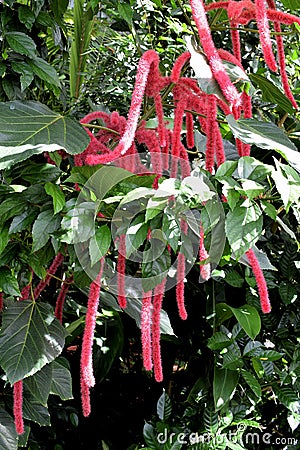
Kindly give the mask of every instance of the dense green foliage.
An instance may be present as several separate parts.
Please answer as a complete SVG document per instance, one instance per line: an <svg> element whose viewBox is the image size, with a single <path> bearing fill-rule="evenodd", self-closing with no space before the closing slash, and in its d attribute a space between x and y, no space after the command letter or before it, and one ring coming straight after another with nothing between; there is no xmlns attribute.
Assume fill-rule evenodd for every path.
<svg viewBox="0 0 300 450"><path fill-rule="evenodd" d="M5 306L1 314L0 355L0 448L4 450L85 448L106 450L141 449L257 449L298 448L300 413L299 280L300 210L299 115L285 96L277 77L268 71L257 45L257 31L252 23L243 35L243 53L254 100L254 119L238 119L220 114L219 120L228 160L212 175L204 170L205 141L199 130L195 131L196 148L190 154L194 177L205 186L204 193L178 180L171 183L166 175L162 180L174 201L172 207L151 188L155 175L130 175L113 166L74 166L74 156L85 149L89 140L78 120L91 110L118 111L125 116L129 108L138 59L145 50L155 48L161 57L161 72L169 75L175 59L186 49L183 35L195 33L188 5L180 1L103 2L75 0L73 8L62 0L7 1L0 5L1 20L0 105L0 176L0 292L4 294ZM164 381L158 385L142 367L140 335L141 298L134 289L123 312L117 303L117 291L108 272L101 294L101 308L97 317L93 359L97 384L92 391L92 415L86 420L81 415L79 384L79 355L87 308L88 289L100 258L106 253L113 275L117 259L117 250L111 235L111 222L124 204L145 209L131 222L123 224L131 251L144 248L148 230L162 230L174 253L180 248L189 258L194 242L191 236L181 248L179 218L188 212L200 211L213 264L212 277L204 283L199 278L199 262L192 261L186 284L186 305L189 317L184 323L177 316L174 287L165 293L161 323ZM299 26L284 29L289 79L296 101L300 98L299 70L300 66ZM266 277L272 305L271 314L262 315L256 281L244 253L255 245L254 249ZM30 283L33 290L45 276L53 258L60 251L65 256L64 262L38 300L18 301L22 288ZM172 261L165 249L153 264L131 262L127 269L132 275L141 273L146 282L157 284L151 277L169 271ZM24 402L25 434L17 438L12 415L12 384L24 379ZM222 13L213 12L209 16L215 40L229 48L228 23ZM73 275L74 279L66 298L63 325L54 316L55 302L64 279ZM143 103L142 116L150 129L156 126L153 104L148 100ZM238 157L234 144L234 136L252 145L252 156ZM172 128L174 105L167 89L164 98L165 112ZM97 180L105 180L104 198L94 200L93 174ZM280 5L297 13L297 0L286 0ZM85 268L78 249L81 245L88 250ZM193 441L198 435L208 436L205 443ZM188 77L194 73L188 64L184 69ZM259 433L257 442L247 433ZM217 200L226 195L227 204ZM77 218L80 231L73 229Z"/></svg>

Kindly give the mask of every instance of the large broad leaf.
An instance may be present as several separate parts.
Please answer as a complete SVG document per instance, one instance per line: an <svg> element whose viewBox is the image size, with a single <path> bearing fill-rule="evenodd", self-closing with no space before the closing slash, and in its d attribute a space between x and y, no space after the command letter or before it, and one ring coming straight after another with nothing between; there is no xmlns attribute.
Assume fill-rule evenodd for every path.
<svg viewBox="0 0 300 450"><path fill-rule="evenodd" d="M57 395L63 400L68 400L73 398L72 391L72 381L71 374L69 370L64 364L68 364L66 360L62 358L58 358L51 363L52 373L52 379L50 391L51 394Z"/></svg>
<svg viewBox="0 0 300 450"><path fill-rule="evenodd" d="M89 138L80 124L68 117L52 111L46 106L38 102L29 101L25 102L17 101L0 103L0 136L1 140L0 153L0 167L1 169L28 158L32 155L42 153L45 151L54 151L58 149L64 149L71 154L77 154L82 152L87 146L89 142Z"/></svg>
<svg viewBox="0 0 300 450"><path fill-rule="evenodd" d="M169 419L171 415L172 409L171 401L170 398L166 392L164 391L162 395L160 397L157 403L157 414L160 419L160 420L165 421Z"/></svg>
<svg viewBox="0 0 300 450"><path fill-rule="evenodd" d="M235 120L231 114L226 117L229 125L235 137L240 139L243 142L249 144L254 144L260 148L274 150L280 153L296 170L300 171L299 154L296 147L289 139L283 131L273 123L259 121L252 119L243 119Z"/></svg>
<svg viewBox="0 0 300 450"><path fill-rule="evenodd" d="M233 314L238 322L250 338L253 339L259 334L261 327L261 319L255 307L246 304L238 308L234 308L224 303L219 303L216 308L217 316L221 322L230 318Z"/></svg>
<svg viewBox="0 0 300 450"><path fill-rule="evenodd" d="M39 371L24 380L24 384L29 390L33 397L40 403L45 406L47 406L48 397L49 397L52 378L52 364L47 364Z"/></svg>
<svg viewBox="0 0 300 450"><path fill-rule="evenodd" d="M229 211L226 217L225 228L225 232L236 259L240 257L254 245L260 237L263 223L262 213L258 206L254 203L247 204L239 202L232 211Z"/></svg>
<svg viewBox="0 0 300 450"><path fill-rule="evenodd" d="M12 417L0 406L0 446L1 450L17 450L18 447L17 436L15 429L14 421Z"/></svg>
<svg viewBox="0 0 300 450"><path fill-rule="evenodd" d="M34 374L47 364L54 360L61 352L63 348L65 339L65 330L53 315L51 306L49 304L27 301L10 303L3 313L3 317L2 328L0 338L0 364L7 376L10 383L13 384L19 380Z"/></svg>
<svg viewBox="0 0 300 450"><path fill-rule="evenodd" d="M262 92L262 100L265 101L277 104L280 107L285 111L291 114L294 114L294 109L290 100L286 96L276 85L265 77L261 75L257 74L249 74L250 78L259 88Z"/></svg>
<svg viewBox="0 0 300 450"><path fill-rule="evenodd" d="M47 242L50 237L51 233L57 230L60 224L60 219L59 215L54 215L51 210L41 211L33 225L32 231L33 245L33 250L34 252L42 248Z"/></svg>
<svg viewBox="0 0 300 450"><path fill-rule="evenodd" d="M8 43L13 50L18 53L27 56L31 58L35 58L36 56L36 46L33 40L28 36L24 33L15 31L13 32L8 32L4 35Z"/></svg>
<svg viewBox="0 0 300 450"><path fill-rule="evenodd" d="M224 407L229 401L233 395L239 379L239 372L226 369L215 368L214 374L213 389L214 402L215 406L215 410L217 411Z"/></svg>

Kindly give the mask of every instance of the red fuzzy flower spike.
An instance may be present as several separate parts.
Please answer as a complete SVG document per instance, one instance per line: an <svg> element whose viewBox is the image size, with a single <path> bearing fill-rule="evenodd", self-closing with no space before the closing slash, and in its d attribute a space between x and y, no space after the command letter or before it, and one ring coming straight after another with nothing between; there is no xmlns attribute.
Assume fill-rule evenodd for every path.
<svg viewBox="0 0 300 450"><path fill-rule="evenodd" d="M41 280L34 290L34 299L36 300L49 283L52 277L53 274L54 276L59 267L62 263L64 259L64 256L59 252L54 259L49 268L47 272L47 274L44 280Z"/></svg>
<svg viewBox="0 0 300 450"><path fill-rule="evenodd" d="M152 323L152 351L153 355L154 375L156 381L159 382L163 381L163 376L161 355L160 336L160 316L161 312L165 286L166 282L165 278L159 285L155 287L154 292L153 304Z"/></svg>
<svg viewBox="0 0 300 450"><path fill-rule="evenodd" d="M177 259L177 274L176 295L176 299L180 318L183 320L187 320L187 312L185 306L184 291L185 269L185 255L179 251ZM180 224L182 233L182 240L184 240L184 236L187 234L188 226L185 220L181 220Z"/></svg>
<svg viewBox="0 0 300 450"><path fill-rule="evenodd" d="M124 309L127 305L126 295L125 288L125 281L126 259L126 236L127 235L123 234L120 236L118 252L117 268L118 288L118 302L120 307Z"/></svg>
<svg viewBox="0 0 300 450"><path fill-rule="evenodd" d="M125 154L131 146L134 140L135 134L137 128L140 112L148 77L152 64L158 64L159 58L157 54L154 50L149 50L144 53L139 62L131 104L126 125L125 131L119 143L115 149L108 154L100 155L88 155L86 159L87 164L104 164L112 161Z"/></svg>
<svg viewBox="0 0 300 450"><path fill-rule="evenodd" d="M20 435L24 433L23 409L23 382L24 381L20 380L13 384L13 408L15 427L17 434Z"/></svg>
<svg viewBox="0 0 300 450"><path fill-rule="evenodd" d="M187 148L192 149L193 149L195 145L194 138L194 123L193 116L191 113L187 112L186 115L186 142Z"/></svg>
<svg viewBox="0 0 300 450"><path fill-rule="evenodd" d="M190 52L186 51L178 57L173 66L170 78L173 84L178 82L181 75L181 70L182 72L183 67L188 60L189 62L189 60L191 56Z"/></svg>
<svg viewBox="0 0 300 450"><path fill-rule="evenodd" d="M213 95L207 95L207 109L206 132L207 136L206 151L206 170L212 173L214 165L214 160L216 140L215 127L216 120L217 114L217 108L216 97Z"/></svg>
<svg viewBox="0 0 300 450"><path fill-rule="evenodd" d="M73 276L71 276L63 282L62 286L56 301L55 312L55 316L62 324L63 316L63 310L65 299L70 287L70 285L73 281Z"/></svg>
<svg viewBox="0 0 300 450"><path fill-rule="evenodd" d="M266 63L273 72L277 71L277 66L276 62L275 57L272 50L272 45L270 35L270 31L269 27L265 0L255 0L256 12L256 18L262 49Z"/></svg>
<svg viewBox="0 0 300 450"><path fill-rule="evenodd" d="M263 273L253 249L251 249L246 252L246 255L249 261L253 271L256 281L258 288L260 299L261 308L263 313L268 313L271 311L271 307L269 299L268 291L266 281L264 277Z"/></svg>
<svg viewBox="0 0 300 450"><path fill-rule="evenodd" d="M149 292L143 293L142 305L141 316L141 332L142 348L143 360L144 368L148 371L152 369L152 350L151 327L152 303L152 291L147 291Z"/></svg>
<svg viewBox="0 0 300 450"><path fill-rule="evenodd" d="M100 263L100 270L96 280L91 283L90 288L87 309L85 327L82 344L80 367L80 376L81 394L83 414L86 418L90 413L91 408L90 405L90 388L94 386L95 380L93 373L92 360L92 352L93 340L100 295L101 285L101 281L104 265L104 258L101 258Z"/></svg>
<svg viewBox="0 0 300 450"><path fill-rule="evenodd" d="M276 38L278 58L281 77L284 90L286 95L291 102L295 109L298 109L298 106L295 100L290 88L286 71L285 56L284 51L283 38L281 34L281 28L280 23L274 21L274 29L276 33ZM266 0L270 8L276 9L275 0Z"/></svg>
<svg viewBox="0 0 300 450"><path fill-rule="evenodd" d="M207 19L203 0L190 0L190 4L192 9L192 15L197 27L201 43L205 54L207 58L213 74L219 85L225 97L231 105L236 105L240 103L240 96L237 90L231 81L227 73L213 41Z"/></svg>

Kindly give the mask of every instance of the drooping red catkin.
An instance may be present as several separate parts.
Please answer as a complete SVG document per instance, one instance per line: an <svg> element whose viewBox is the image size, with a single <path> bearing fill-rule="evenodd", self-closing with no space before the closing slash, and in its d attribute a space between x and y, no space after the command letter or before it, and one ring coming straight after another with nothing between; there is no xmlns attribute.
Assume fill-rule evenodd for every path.
<svg viewBox="0 0 300 450"><path fill-rule="evenodd" d="M49 268L46 275L45 279L40 281L34 290L33 295L34 293L34 299L37 299L41 293L46 287L49 283L51 279L51 276L55 274L59 267L62 263L64 259L64 256L59 252L54 259Z"/></svg>
<svg viewBox="0 0 300 450"><path fill-rule="evenodd" d="M0 292L0 313L3 309L3 294L4 293Z"/></svg>
<svg viewBox="0 0 300 450"><path fill-rule="evenodd" d="M247 94L244 92L243 91L242 96L243 114L244 118L251 118L252 116L252 106L251 97ZM241 151L242 155L240 156L249 156L251 151L251 145L249 144L242 143L242 147Z"/></svg>
<svg viewBox="0 0 300 450"><path fill-rule="evenodd" d="M153 302L152 323L152 352L153 356L154 376L156 381L159 382L163 381L163 376L161 355L160 334L160 317L166 281L165 278L159 285L155 287L154 292Z"/></svg>
<svg viewBox="0 0 300 450"><path fill-rule="evenodd" d="M24 381L20 380L13 384L13 408L15 427L17 434L20 435L24 433L23 409L23 382Z"/></svg>
<svg viewBox="0 0 300 450"><path fill-rule="evenodd" d="M256 281L260 298L261 309L263 313L269 313L271 310L271 308L266 281L262 270L260 266L257 258L252 248L245 253L248 259L252 268Z"/></svg>
<svg viewBox="0 0 300 450"><path fill-rule="evenodd" d="M224 149L222 136L218 125L216 121L215 122L215 127L214 125L215 135L215 140L216 150L215 148L217 164L218 167L225 162L226 156L225 158L225 153Z"/></svg>
<svg viewBox="0 0 300 450"><path fill-rule="evenodd" d="M190 52L187 51L183 53L178 57L173 66L170 78L172 82L173 83L177 83L180 77L183 67L188 60L189 62L189 60L191 56Z"/></svg>
<svg viewBox="0 0 300 450"><path fill-rule="evenodd" d="M152 291L147 291L149 292L143 293L142 303L141 318L141 337L142 343L143 365L146 370L152 370L152 345L151 332L152 300Z"/></svg>
<svg viewBox="0 0 300 450"><path fill-rule="evenodd" d="M230 30L232 44L234 55L239 62L241 63L241 48L240 41L239 30L235 28L239 25L232 21L231 20L230 25L231 29Z"/></svg>
<svg viewBox="0 0 300 450"><path fill-rule="evenodd" d="M95 280L91 283L90 288L87 309L85 327L82 343L80 367L80 375L81 395L83 414L86 418L90 413L91 408L90 405L90 396L89 389L95 385L95 381L92 364L92 354L93 340L100 295L101 285L101 281L104 265L104 256L100 261L100 270Z"/></svg>
<svg viewBox="0 0 300 450"><path fill-rule="evenodd" d="M227 73L213 41L206 15L204 5L202 0L190 0L190 4L192 9L192 15L197 27L201 43L205 54L208 59L212 72L218 83L225 97L231 105L239 104L240 100L240 96L237 90L232 83Z"/></svg>
<svg viewBox="0 0 300 450"><path fill-rule="evenodd" d="M267 13L265 0L255 0L256 12L256 18L262 49L264 55L265 61L269 68L273 71L277 71L277 66L276 62L275 57L272 50L272 45L270 36L270 32Z"/></svg>
<svg viewBox="0 0 300 450"><path fill-rule="evenodd" d="M206 132L207 136L206 151L206 156L205 160L206 164L206 170L212 173L214 165L215 145L216 141L215 128L215 123L217 115L216 97L213 95L207 95L206 112L207 119L206 122Z"/></svg>
<svg viewBox="0 0 300 450"><path fill-rule="evenodd" d="M298 106L295 100L290 88L286 71L285 55L284 51L283 38L281 34L281 28L280 23L274 21L274 29L276 33L276 38L278 58L279 65L281 78L285 94L291 102L294 108L298 109ZM267 0L269 7L276 10L276 6L274 0Z"/></svg>
<svg viewBox="0 0 300 450"><path fill-rule="evenodd" d="M118 292L118 302L120 307L124 309L127 305L126 295L125 290L125 281L126 259L126 236L127 235L123 234L120 236L119 243L118 253L117 268Z"/></svg>
<svg viewBox="0 0 300 450"><path fill-rule="evenodd" d="M61 288L56 301L55 312L55 316L62 324L63 316L63 309L66 296L69 290L70 286L73 281L73 276L71 276L65 280L62 284Z"/></svg>
<svg viewBox="0 0 300 450"><path fill-rule="evenodd" d="M194 139L194 123L193 116L191 113L187 112L186 115L186 143L188 148L191 149L195 146Z"/></svg>
<svg viewBox="0 0 300 450"><path fill-rule="evenodd" d="M185 267L185 256L181 251L178 255L177 260L177 275L176 294L176 298L178 309L179 315L182 320L186 320L187 318L187 312L185 307L184 290Z"/></svg>
<svg viewBox="0 0 300 450"><path fill-rule="evenodd" d="M218 49L218 53L222 60L227 61L239 67L243 70L245 70L244 69L241 62L236 56L232 54L228 51L223 49Z"/></svg>
<svg viewBox="0 0 300 450"><path fill-rule="evenodd" d="M114 150L108 154L100 155L88 155L86 159L87 164L92 164L90 165L107 163L113 161L121 155L124 155L131 146L133 142L137 126L144 94L150 69L152 64L158 63L159 59L157 53L153 50L147 50L142 56L138 65L134 89L132 95L132 99L128 115L125 131L120 141Z"/></svg>
<svg viewBox="0 0 300 450"><path fill-rule="evenodd" d="M205 248L204 241L204 230L202 225L200 225L200 232L199 253L199 258L200 262L202 262L206 260L209 256L209 255ZM205 263L207 264L200 265L200 272L202 279L206 281L210 278L211 272L209 263Z"/></svg>

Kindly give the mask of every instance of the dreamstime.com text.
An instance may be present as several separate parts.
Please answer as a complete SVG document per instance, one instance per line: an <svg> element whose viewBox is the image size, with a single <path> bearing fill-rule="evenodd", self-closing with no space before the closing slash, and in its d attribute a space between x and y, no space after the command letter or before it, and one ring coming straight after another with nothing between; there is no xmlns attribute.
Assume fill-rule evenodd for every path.
<svg viewBox="0 0 300 450"><path fill-rule="evenodd" d="M160 432L157 436L157 440L159 444L164 444L168 443L173 444L177 442L180 444L198 444L203 443L216 445L224 444L225 442L229 442L239 444L242 446L253 445L260 445L260 444L280 446L295 445L299 442L296 438L289 436L288 437L282 436L275 436L269 433L253 432L244 432L239 429L236 431L229 431L228 433L219 435L208 433L200 434L196 432L188 433L170 433L166 428L164 432Z"/></svg>

